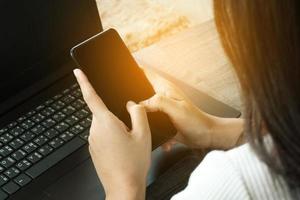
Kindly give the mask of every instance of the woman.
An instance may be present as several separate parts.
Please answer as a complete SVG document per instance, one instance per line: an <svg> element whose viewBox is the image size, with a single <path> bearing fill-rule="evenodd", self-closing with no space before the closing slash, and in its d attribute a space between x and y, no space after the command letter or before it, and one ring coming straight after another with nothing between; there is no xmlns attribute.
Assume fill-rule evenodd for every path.
<svg viewBox="0 0 300 200"><path fill-rule="evenodd" d="M108 199L145 199L145 182L150 163L151 142L149 128L145 108L149 111L159 110L167 113L174 123L180 133L174 139L195 148L234 149L227 151L214 151L208 154L192 174L186 189L173 197L174 200L183 199L295 199L299 196L300 174L300 101L300 38L300 5L298 0L215 0L214 5L216 25L220 35L223 46L239 78L243 94L245 107L245 119L225 119L214 117L204 113L197 108L175 88L165 92L157 91L157 95L139 105L128 101L127 108L132 120L133 129L129 131L113 114L109 112L84 75L79 69L74 71L82 90L85 99L93 114L93 120L89 139L91 156L106 193ZM236 148L232 148L243 138L243 134L247 136L245 142L250 142Z"/></svg>

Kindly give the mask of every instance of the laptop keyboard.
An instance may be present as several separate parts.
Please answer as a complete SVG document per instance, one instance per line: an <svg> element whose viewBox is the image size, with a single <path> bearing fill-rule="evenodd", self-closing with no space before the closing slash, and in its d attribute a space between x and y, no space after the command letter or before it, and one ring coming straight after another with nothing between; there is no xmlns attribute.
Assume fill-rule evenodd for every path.
<svg viewBox="0 0 300 200"><path fill-rule="evenodd" d="M88 134L91 121L91 113L83 100L81 92L78 84L74 84L69 88L54 96L16 120L3 127L0 131L0 200L5 199L26 185L60 161L72 153L79 148L87 143Z"/></svg>

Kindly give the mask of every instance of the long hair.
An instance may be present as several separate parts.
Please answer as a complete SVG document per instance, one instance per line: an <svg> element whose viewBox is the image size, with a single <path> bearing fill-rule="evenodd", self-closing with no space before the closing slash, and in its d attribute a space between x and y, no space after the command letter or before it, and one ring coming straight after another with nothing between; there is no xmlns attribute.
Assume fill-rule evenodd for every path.
<svg viewBox="0 0 300 200"><path fill-rule="evenodd" d="M215 21L224 49L230 60L236 72L240 82L244 99L245 107L245 130L251 143L252 147L268 166L276 172L281 173L290 185L300 187L300 13L299 0L214 0ZM274 148L270 151L265 143L264 135L270 135Z"/></svg>

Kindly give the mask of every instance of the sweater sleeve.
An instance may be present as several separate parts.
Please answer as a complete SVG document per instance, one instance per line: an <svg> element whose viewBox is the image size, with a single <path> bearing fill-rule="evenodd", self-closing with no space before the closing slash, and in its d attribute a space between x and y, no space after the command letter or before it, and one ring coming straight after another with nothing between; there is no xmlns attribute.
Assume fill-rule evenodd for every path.
<svg viewBox="0 0 300 200"><path fill-rule="evenodd" d="M225 152L221 151L213 151L209 153L191 175L187 186L184 190L173 197L172 200L196 200L203 199L207 200L226 199L231 200L250 199L247 189L245 185L241 176L238 171L230 161Z"/></svg>

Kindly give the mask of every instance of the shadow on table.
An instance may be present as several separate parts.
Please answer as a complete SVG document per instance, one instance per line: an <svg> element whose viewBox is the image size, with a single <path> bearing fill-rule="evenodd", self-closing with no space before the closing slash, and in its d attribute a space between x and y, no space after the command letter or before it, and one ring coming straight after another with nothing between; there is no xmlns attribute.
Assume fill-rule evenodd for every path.
<svg viewBox="0 0 300 200"><path fill-rule="evenodd" d="M185 146L180 144L176 144L170 152L164 152L161 147L157 149L153 152L152 165L149 174L148 180L148 184L146 195L146 200L166 200L171 198L175 194L181 191L186 187L191 173L198 165L204 157L208 151L202 150L203 151L194 150L190 149Z"/></svg>

